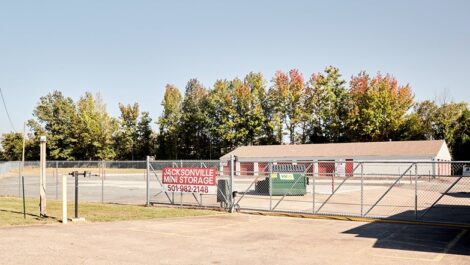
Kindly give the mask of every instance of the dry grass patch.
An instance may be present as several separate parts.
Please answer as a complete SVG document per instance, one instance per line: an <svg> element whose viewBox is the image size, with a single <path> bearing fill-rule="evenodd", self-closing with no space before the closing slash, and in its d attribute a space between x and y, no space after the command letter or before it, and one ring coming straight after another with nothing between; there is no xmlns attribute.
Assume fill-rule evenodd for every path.
<svg viewBox="0 0 470 265"><path fill-rule="evenodd" d="M84 217L90 222L104 222L134 220L141 220L162 218L181 217L204 216L209 215L220 214L219 212L208 210L173 208L166 208L148 207L135 205L106 204L81 202L79 205L79 216ZM23 218L23 208L21 198L4 197L0 197L0 226L23 225L52 223L56 223L61 221L62 208L61 201L51 200L47 200L47 218L43 218L39 216L39 203L37 199L30 198L26 199L26 219ZM74 205L71 201L68 205L68 217L71 218L74 213Z"/></svg>

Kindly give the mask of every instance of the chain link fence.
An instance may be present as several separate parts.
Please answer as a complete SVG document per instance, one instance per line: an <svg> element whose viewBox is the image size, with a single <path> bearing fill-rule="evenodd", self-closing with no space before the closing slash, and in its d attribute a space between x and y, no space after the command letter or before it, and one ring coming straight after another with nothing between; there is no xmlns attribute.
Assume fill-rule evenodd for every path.
<svg viewBox="0 0 470 265"><path fill-rule="evenodd" d="M470 224L470 166L470 162L421 162L407 161L403 162L375 161L279 161L265 162L244 161L237 162L234 187L240 195L234 202L242 209L307 214L396 219L403 220L460 223Z"/></svg>
<svg viewBox="0 0 470 265"><path fill-rule="evenodd" d="M209 207L246 211L270 211L274 212L373 218L470 224L470 162L379 161L323 161L319 160L291 161L236 161L232 159L227 161L216 160L200 161L177 160L167 161L47 161L47 198L61 198L62 175L67 175L68 194L69 200L73 200L74 180L69 174L74 171L87 171L92 173L91 177L79 179L79 200L93 202L139 204L163 204L176 206ZM191 168L214 169L216 173L217 189L212 193L181 191L170 191L162 184L162 172L163 168ZM0 196L21 196L21 175L25 176L25 196L30 197L39 197L39 162L26 162L22 170L20 162L0 162Z"/></svg>
<svg viewBox="0 0 470 265"><path fill-rule="evenodd" d="M91 173L91 176L86 178L82 177L79 178L79 199L82 201L112 203L145 204L146 174L146 161L47 161L46 166L46 193L48 198L57 199L61 198L62 188L62 176L67 176L67 187L69 200L74 199L74 178L68 174L76 171L82 173L86 171ZM21 183L20 170L25 180L25 197L39 197L39 162L35 161L29 161L24 164L23 170L20 162L5 162L0 164L0 196L21 196Z"/></svg>

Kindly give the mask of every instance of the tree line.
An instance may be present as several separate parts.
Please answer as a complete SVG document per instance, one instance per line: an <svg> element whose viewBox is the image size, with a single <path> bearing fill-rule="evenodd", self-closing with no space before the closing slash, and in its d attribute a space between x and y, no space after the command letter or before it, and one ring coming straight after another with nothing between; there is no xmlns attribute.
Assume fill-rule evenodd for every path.
<svg viewBox="0 0 470 265"><path fill-rule="evenodd" d="M151 127L152 120L147 112L141 112L138 104L129 105L119 104L120 114L118 118L111 117L106 110L106 106L99 94L94 96L90 93L86 93L76 102L59 91L55 91L45 96L41 97L33 112L34 119L29 120L27 124L31 131L25 139L25 159L30 160L39 160L39 138L43 135L47 135L47 157L52 160L110 160L115 159L130 160L141 159L154 152L155 135ZM21 159L23 138L21 133L7 133L2 136L1 142L3 150L2 155L5 160L16 160Z"/></svg>
<svg viewBox="0 0 470 265"><path fill-rule="evenodd" d="M156 119L157 131L152 130L152 120L148 112L141 112L138 104L129 105L119 104L120 117L110 117L100 96L87 93L76 102L57 90L41 98L33 113L34 118L27 123L31 131L27 138L27 159L37 159L39 135L48 135L48 154L50 159L73 160L144 159L146 155L154 155L160 159L216 159L239 146L248 145L322 143L342 142L441 139L446 140L455 160L470 159L470 113L466 102L439 102L428 100L416 103L411 85L401 84L390 74L377 74L372 76L365 72L354 75L347 81L343 78L338 68L330 66L306 78L296 68L287 72L277 71L269 82L259 73L252 72L241 78L216 80L212 87L205 87L196 79L189 80L183 94L176 86L168 84L165 89L162 114ZM17 133L6 133L1 138L3 160L17 160L21 155L22 135Z"/></svg>

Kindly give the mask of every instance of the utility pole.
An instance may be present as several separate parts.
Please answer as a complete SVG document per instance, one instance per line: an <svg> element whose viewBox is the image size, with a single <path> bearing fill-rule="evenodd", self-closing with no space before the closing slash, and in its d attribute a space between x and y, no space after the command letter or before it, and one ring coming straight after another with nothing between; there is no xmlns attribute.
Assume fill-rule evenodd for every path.
<svg viewBox="0 0 470 265"><path fill-rule="evenodd" d="M46 164L46 136L41 136L40 139L40 206L40 216L42 217L46 217Z"/></svg>

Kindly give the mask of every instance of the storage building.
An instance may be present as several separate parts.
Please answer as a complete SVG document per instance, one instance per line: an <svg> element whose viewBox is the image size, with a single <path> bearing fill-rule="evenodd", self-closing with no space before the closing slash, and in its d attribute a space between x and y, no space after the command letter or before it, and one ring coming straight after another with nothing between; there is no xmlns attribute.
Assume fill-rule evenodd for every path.
<svg viewBox="0 0 470 265"><path fill-rule="evenodd" d="M451 156L445 140L423 140L421 141L399 141L377 142L334 143L318 144L280 145L246 146L240 147L221 157L221 170L229 171L229 162L232 155L236 157L235 168L236 175L255 175L266 171L267 161L282 164L308 164L314 161L318 163L318 174L332 174L335 170L335 163L345 163L345 174L351 174L358 161L385 162L376 164L370 163L363 170L379 174L399 174L403 172L409 167L409 163L397 163L401 161L426 162L451 162ZM419 175L451 175L451 163L421 163L418 170ZM397 162L387 164L386 162ZM313 170L310 166L309 170Z"/></svg>

